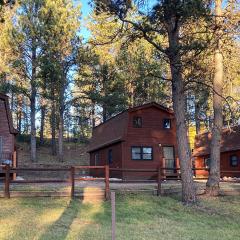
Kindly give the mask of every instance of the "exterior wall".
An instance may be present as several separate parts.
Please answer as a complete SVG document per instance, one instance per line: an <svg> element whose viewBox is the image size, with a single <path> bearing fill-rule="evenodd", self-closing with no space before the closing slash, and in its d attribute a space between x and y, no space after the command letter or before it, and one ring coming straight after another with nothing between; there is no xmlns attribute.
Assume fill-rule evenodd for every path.
<svg viewBox="0 0 240 240"><path fill-rule="evenodd" d="M0 136L2 136L3 140L3 152L10 153L12 154L14 150L15 141L15 137L13 133L12 135L10 132L10 129L8 121L6 109L4 101L1 98L0 100Z"/></svg>
<svg viewBox="0 0 240 240"><path fill-rule="evenodd" d="M106 121L106 122L99 125L93 128L93 133L92 138L90 142L89 150L96 149L96 147L107 145L111 142L117 140L121 139L123 136L127 127L127 119L128 115L127 111L126 111Z"/></svg>
<svg viewBox="0 0 240 240"><path fill-rule="evenodd" d="M97 166L102 166L108 164L108 153L111 148L112 152L112 164L109 164L109 167L112 168L121 168L122 166L122 143L118 143L99 150L90 153L90 165L92 166L99 165ZM103 177L104 175L104 171L102 170L92 170L90 174L98 177ZM121 178L122 178L122 176L121 172L120 172L114 171L116 172L110 172L110 177ZM98 154L99 154L99 158L97 163L95 163L95 155Z"/></svg>
<svg viewBox="0 0 240 240"><path fill-rule="evenodd" d="M130 112L128 119L128 127L126 135L126 142L123 143L123 168L138 169L155 169L159 167L159 165L164 168L163 155L163 151L162 147L167 146L173 146L175 151L175 166L178 167L178 163L176 160L177 156L176 131L176 126L173 114L167 112L159 109L155 107L149 107L136 111ZM132 160L131 153L131 146L152 147L153 149L153 160ZM129 179L148 179L155 178L157 174L151 173L135 173L125 172L123 175L124 178ZM142 128L133 128L133 117L142 117ZM166 118L171 120L171 129L164 129L163 122Z"/></svg>
<svg viewBox="0 0 240 240"><path fill-rule="evenodd" d="M223 171L240 171L240 150L236 151L232 151L221 153L220 170ZM195 164L196 168L198 168L205 167L204 162L204 158L209 157L209 155L205 155L205 156L196 157L195 160ZM235 167L231 166L230 159L230 158L232 155L236 155L238 158L238 166ZM240 177L240 172L238 173L221 173L221 177L227 176L228 177ZM208 176L208 172L207 172L203 170L199 170L195 172L197 176Z"/></svg>

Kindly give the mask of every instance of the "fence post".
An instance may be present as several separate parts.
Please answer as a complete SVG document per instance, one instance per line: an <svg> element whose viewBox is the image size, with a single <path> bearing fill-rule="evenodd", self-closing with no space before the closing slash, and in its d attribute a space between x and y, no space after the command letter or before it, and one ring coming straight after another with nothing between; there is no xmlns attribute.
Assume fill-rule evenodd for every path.
<svg viewBox="0 0 240 240"><path fill-rule="evenodd" d="M109 165L105 165L105 199L108 200L109 200L110 195L110 191L109 178Z"/></svg>
<svg viewBox="0 0 240 240"><path fill-rule="evenodd" d="M111 202L112 218L112 240L115 240L115 235L116 235L115 231L116 229L116 216L115 201L115 192L111 192Z"/></svg>
<svg viewBox="0 0 240 240"><path fill-rule="evenodd" d="M157 185L158 183L157 188L157 196L160 196L161 194L161 181L162 183L161 174L161 169L159 165L158 169L157 180Z"/></svg>
<svg viewBox="0 0 240 240"><path fill-rule="evenodd" d="M10 198L10 166L8 163L5 167L5 185L4 194L5 198Z"/></svg>
<svg viewBox="0 0 240 240"><path fill-rule="evenodd" d="M17 154L16 149L13 154L13 167L16 168L17 166ZM16 180L17 173L15 172L13 172L13 180Z"/></svg>
<svg viewBox="0 0 240 240"><path fill-rule="evenodd" d="M73 200L75 193L74 195L75 189L75 168L72 166L70 170L70 174L71 186L71 197Z"/></svg>

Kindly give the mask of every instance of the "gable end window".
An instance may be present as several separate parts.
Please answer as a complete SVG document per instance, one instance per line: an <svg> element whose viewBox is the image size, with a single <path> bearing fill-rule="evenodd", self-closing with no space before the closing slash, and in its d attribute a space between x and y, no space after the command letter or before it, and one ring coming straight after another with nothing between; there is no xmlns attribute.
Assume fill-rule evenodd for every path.
<svg viewBox="0 0 240 240"><path fill-rule="evenodd" d="M235 155L231 155L230 158L230 165L233 167L237 167L238 165L238 157Z"/></svg>
<svg viewBox="0 0 240 240"><path fill-rule="evenodd" d="M171 127L171 119L164 119L163 122L163 128L166 129L170 129Z"/></svg>
<svg viewBox="0 0 240 240"><path fill-rule="evenodd" d="M204 167L206 168L210 168L210 158L208 157L206 158L204 158Z"/></svg>
<svg viewBox="0 0 240 240"><path fill-rule="evenodd" d="M142 118L137 116L134 116L133 119L133 127L136 128L141 128L142 126Z"/></svg>
<svg viewBox="0 0 240 240"><path fill-rule="evenodd" d="M131 150L132 160L153 160L153 148L151 147L132 147Z"/></svg>

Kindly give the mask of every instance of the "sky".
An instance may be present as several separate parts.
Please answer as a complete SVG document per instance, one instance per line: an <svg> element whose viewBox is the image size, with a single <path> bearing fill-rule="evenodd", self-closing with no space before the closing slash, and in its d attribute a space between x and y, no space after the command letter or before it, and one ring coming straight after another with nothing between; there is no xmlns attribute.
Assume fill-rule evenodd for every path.
<svg viewBox="0 0 240 240"><path fill-rule="evenodd" d="M91 8L89 4L90 0L84 0L78 1L80 0L75 0L76 3L80 3L81 4L82 18L82 26L80 32L81 35L83 36L85 40L89 38L90 34L90 33L86 27L85 27L87 22L87 18L91 12L92 9Z"/></svg>

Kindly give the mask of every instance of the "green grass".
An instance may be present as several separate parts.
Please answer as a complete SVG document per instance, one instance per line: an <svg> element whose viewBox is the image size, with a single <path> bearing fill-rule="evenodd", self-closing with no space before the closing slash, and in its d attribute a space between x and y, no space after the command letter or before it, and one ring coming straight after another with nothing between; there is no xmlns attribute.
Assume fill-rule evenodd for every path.
<svg viewBox="0 0 240 240"><path fill-rule="evenodd" d="M239 227L240 217L240 197L222 197L212 200L207 199L201 200L197 206L191 207L183 206L178 199L145 195L138 195L130 194L128 195L118 195L116 204L117 214L117 239L122 240L159 240L163 239L174 240L199 240L240 239L240 231ZM68 239L95 240L106 240L111 239L111 211L109 202L94 204L84 204L78 200L71 200L67 198L13 198L9 200L0 199L0 240L6 240L36 239L47 240L51 239L58 240Z"/></svg>

